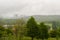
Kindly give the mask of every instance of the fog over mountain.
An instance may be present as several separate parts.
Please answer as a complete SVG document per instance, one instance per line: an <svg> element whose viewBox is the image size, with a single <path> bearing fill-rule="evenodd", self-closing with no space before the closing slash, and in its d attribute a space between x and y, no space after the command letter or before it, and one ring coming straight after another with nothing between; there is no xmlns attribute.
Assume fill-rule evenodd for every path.
<svg viewBox="0 0 60 40"><path fill-rule="evenodd" d="M36 19L36 21L40 22L39 21L41 22L42 21L60 21L60 15L36 15L32 16Z"/></svg>

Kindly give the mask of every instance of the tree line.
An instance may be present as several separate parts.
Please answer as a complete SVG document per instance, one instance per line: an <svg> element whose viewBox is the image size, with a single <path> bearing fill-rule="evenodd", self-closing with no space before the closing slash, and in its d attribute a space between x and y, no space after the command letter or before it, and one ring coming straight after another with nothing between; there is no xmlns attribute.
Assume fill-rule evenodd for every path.
<svg viewBox="0 0 60 40"><path fill-rule="evenodd" d="M0 39L3 37L7 37L5 36L9 37L7 36L12 35L17 38L15 39L18 40L22 40L23 37L31 37L31 40L34 40L35 37L37 40L41 40L39 39L44 40L48 40L48 38L56 38L56 40L60 40L58 39L60 36L60 29L52 29L50 32L47 25L46 26L44 22L40 22L40 24L37 24L37 23L34 18L35 17L31 17L26 23L24 20L25 19L19 20L17 20L15 25L14 23L14 28L13 26L14 30L10 29L11 28L5 29L4 27L0 26Z"/></svg>

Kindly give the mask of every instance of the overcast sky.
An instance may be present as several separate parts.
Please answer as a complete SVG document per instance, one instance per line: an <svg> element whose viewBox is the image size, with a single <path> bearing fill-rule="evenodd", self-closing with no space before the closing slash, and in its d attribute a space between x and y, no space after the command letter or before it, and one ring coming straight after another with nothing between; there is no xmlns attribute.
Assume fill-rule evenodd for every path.
<svg viewBox="0 0 60 40"><path fill-rule="evenodd" d="M8 17L12 17L16 14L21 15L60 15L60 0L0 0L0 16Z"/></svg>

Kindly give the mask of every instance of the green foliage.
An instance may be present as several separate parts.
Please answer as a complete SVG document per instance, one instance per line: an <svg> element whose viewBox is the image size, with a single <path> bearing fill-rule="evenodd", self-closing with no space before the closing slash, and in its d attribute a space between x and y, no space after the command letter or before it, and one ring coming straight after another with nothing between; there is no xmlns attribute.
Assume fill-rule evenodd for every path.
<svg viewBox="0 0 60 40"><path fill-rule="evenodd" d="M9 35L13 35L13 33L11 29L6 29L6 34Z"/></svg>
<svg viewBox="0 0 60 40"><path fill-rule="evenodd" d="M49 25L48 24L47 25L42 22L40 24L38 23L38 26L35 20L32 16L30 19L27 21L27 25L25 19L22 18L21 19L17 19L14 21L14 23L13 23L13 21L10 20L10 21L6 22L11 25L11 24L15 24L14 27L12 27L10 26L8 29L6 29L4 27L0 26L0 38L2 38L2 39L0 39L1 40L3 39L3 40L31 40L32 39L33 40L34 39L35 40L39 39L39 40L41 39L44 40L45 39L51 40L52 39L53 40L53 38L56 39L58 38L58 35L60 37L60 29L57 30L56 28L57 26L56 25L57 23L54 21L54 22L50 22L52 24L52 26ZM53 29L55 29L55 30L52 30L52 31L48 30L48 26L51 27L53 26ZM49 36L52 38L48 39L49 38ZM3 23L0 24L1 26ZM12 22L10 23L10 22ZM14 29L12 30L12 29ZM15 34L13 35L13 34ZM51 34L49 35L49 34ZM5 24L5 23L4 23ZM10 27L11 27L11 28ZM50 29L50 28L49 28ZM49 31L49 32L48 32ZM49 32L50 32L50 33ZM27 36L27 37L26 37ZM5 39L4 39L5 38Z"/></svg>
<svg viewBox="0 0 60 40"><path fill-rule="evenodd" d="M32 37L33 38L37 36L38 30L37 23L36 23L34 18L32 17L28 20L27 25L27 36ZM32 40L33 40L33 39L32 38Z"/></svg>
<svg viewBox="0 0 60 40"><path fill-rule="evenodd" d="M0 38L3 36L4 32L5 29L1 26L0 27Z"/></svg>
<svg viewBox="0 0 60 40"><path fill-rule="evenodd" d="M21 19L17 19L15 24L14 27L14 33L16 37L18 40L22 40L23 37L25 33L25 28L26 26L25 21L22 17Z"/></svg>
<svg viewBox="0 0 60 40"><path fill-rule="evenodd" d="M54 38L58 35L57 34L56 30L52 30L51 32L50 30L50 37Z"/></svg>
<svg viewBox="0 0 60 40"><path fill-rule="evenodd" d="M3 28L5 27L0 26L0 38L9 36L9 34L12 34L12 31L8 29Z"/></svg>
<svg viewBox="0 0 60 40"><path fill-rule="evenodd" d="M39 33L38 38L43 39L48 39L49 35L48 33L48 29L46 25L42 22L41 24L40 22L39 29Z"/></svg>

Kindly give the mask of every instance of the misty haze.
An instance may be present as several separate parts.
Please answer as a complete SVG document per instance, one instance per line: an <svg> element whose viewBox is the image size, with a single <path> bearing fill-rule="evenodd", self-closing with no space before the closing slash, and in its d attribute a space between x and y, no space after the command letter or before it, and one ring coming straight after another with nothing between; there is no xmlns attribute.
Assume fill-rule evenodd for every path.
<svg viewBox="0 0 60 40"><path fill-rule="evenodd" d="M0 40L60 40L60 0L0 0Z"/></svg>

